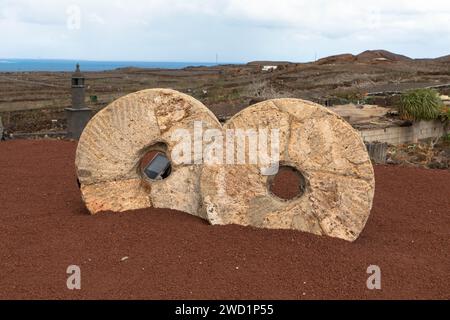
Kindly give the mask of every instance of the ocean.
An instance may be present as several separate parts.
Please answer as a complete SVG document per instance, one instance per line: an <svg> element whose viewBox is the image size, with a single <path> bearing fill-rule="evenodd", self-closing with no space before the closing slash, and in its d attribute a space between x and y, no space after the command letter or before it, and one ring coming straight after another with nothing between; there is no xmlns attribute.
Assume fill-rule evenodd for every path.
<svg viewBox="0 0 450 320"><path fill-rule="evenodd" d="M24 72L43 71L60 72L65 71L69 72L74 71L77 63L79 63L82 71L101 71L110 70L127 67L150 68L178 69L190 66L212 66L216 65L215 63L201 62L150 62L128 61L104 61L70 60L31 59L4 59L0 58L0 72Z"/></svg>

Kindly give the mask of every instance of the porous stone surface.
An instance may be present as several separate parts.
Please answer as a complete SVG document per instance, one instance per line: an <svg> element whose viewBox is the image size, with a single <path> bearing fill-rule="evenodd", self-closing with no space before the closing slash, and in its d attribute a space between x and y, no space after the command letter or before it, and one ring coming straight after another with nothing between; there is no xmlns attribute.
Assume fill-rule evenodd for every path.
<svg viewBox="0 0 450 320"><path fill-rule="evenodd" d="M332 112L321 106L310 102L297 99L277 99L259 103L241 111L225 124L224 129L246 129L278 128L280 133L279 164L293 167L303 174L306 180L306 188L302 196L287 201L277 197L268 190L268 177L261 174L261 166L257 164L227 165L204 165L201 179L201 189L206 217L213 224L235 224L278 229L292 229L354 241L363 229L371 211L375 185L373 168L364 144L360 136L348 123Z"/></svg>
<svg viewBox="0 0 450 320"><path fill-rule="evenodd" d="M211 111L198 101L191 97L173 90L163 89L149 89L125 96L115 101L95 115L86 127L79 141L76 154L76 168L81 186L82 197L89 211L93 214L103 211L119 212L150 207L174 209L196 215L202 216L199 182L202 166L191 164L178 164L172 161L172 172L168 178L158 181L150 181L144 176L140 167L141 160L149 150L160 150L159 143L165 143L167 147L164 151L169 158L177 141L172 141L172 134L178 128L187 130L193 142L194 121L201 121L204 129L221 129L221 125Z"/></svg>

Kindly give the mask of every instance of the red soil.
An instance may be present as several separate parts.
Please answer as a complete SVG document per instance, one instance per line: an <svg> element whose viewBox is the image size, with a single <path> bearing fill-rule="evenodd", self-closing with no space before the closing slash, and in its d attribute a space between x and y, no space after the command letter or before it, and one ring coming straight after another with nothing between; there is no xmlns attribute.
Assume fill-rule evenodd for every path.
<svg viewBox="0 0 450 320"><path fill-rule="evenodd" d="M235 226L211 226L201 220L183 213L160 209L151 209L119 214L105 214L90 216L83 205L77 185L74 170L75 143L52 141L14 141L0 143L0 299L29 299L134 299L317 299L322 298L379 299L384 298L449 299L450 245L450 172L410 168L379 166L375 168L377 187L372 214L360 238L355 243L293 231L264 230ZM66 287L67 267L73 264L81 266L82 291L69 291ZM382 274L382 290L371 291L366 288L367 268L371 264L380 265ZM121 258L126 256L130 258L122 263Z"/></svg>

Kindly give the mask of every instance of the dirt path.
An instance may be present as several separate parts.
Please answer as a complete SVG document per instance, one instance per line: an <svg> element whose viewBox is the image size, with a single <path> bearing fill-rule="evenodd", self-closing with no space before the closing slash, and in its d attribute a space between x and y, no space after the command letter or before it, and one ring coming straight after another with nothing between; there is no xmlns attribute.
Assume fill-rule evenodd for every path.
<svg viewBox="0 0 450 320"><path fill-rule="evenodd" d="M130 213L90 216L84 208L76 184L73 163L76 143L52 141L14 141L0 143L0 298L57 299L113 299L308 299L331 298L335 299L450 298L449 276L450 268L450 171L376 166L377 189L372 215L361 237L354 243L291 231L263 230L233 226L209 226L206 222L182 213L161 209L143 210ZM366 288L366 269L371 264L380 265L382 273L382 291L371 291ZM74 293L66 288L66 268L73 264L81 266L82 290ZM126 255L130 259L121 262Z"/></svg>

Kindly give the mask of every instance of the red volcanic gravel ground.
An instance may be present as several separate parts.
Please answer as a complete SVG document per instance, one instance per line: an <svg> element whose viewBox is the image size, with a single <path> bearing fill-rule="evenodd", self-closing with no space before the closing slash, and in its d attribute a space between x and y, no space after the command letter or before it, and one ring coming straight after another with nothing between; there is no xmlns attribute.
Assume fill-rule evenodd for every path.
<svg viewBox="0 0 450 320"><path fill-rule="evenodd" d="M372 214L360 238L355 243L288 230L262 230L237 226L211 226L197 218L171 210L151 209L119 214L106 213L91 217L84 207L77 187L74 170L75 143L56 141L13 141L0 143L0 299L19 299L217 299L333 299L430 298L449 299L450 247L450 172L397 167L379 166L375 168L377 187ZM79 265L81 270L82 291L69 291L66 286L66 270L69 265ZM380 266L382 274L382 290L371 291L366 288L367 267L373 264Z"/></svg>

